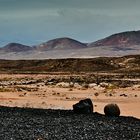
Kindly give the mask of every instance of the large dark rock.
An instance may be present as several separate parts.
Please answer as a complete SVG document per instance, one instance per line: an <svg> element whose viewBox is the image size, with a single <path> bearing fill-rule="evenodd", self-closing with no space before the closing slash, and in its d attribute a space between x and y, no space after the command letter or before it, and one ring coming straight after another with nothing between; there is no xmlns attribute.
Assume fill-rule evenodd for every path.
<svg viewBox="0 0 140 140"><path fill-rule="evenodd" d="M81 100L77 103L73 105L73 111L76 113L88 114L93 112L93 105L91 99L83 99L85 100Z"/></svg>
<svg viewBox="0 0 140 140"><path fill-rule="evenodd" d="M117 104L107 104L104 108L104 112L106 116L115 117L119 116L120 114L120 110Z"/></svg>

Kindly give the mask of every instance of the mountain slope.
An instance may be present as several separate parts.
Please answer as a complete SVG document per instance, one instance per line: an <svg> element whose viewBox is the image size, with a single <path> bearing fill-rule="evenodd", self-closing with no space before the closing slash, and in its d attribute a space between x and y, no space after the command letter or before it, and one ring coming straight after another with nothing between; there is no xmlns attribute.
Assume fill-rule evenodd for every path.
<svg viewBox="0 0 140 140"><path fill-rule="evenodd" d="M129 32L125 32L114 34L110 36L103 39L99 40L95 42L89 43L88 45L89 47L100 46L114 46L123 47L127 47L135 45L140 45L140 31L127 31Z"/></svg>
<svg viewBox="0 0 140 140"><path fill-rule="evenodd" d="M56 38L58 39L54 39L47 42L41 44L35 47L37 51L38 50L40 51L55 50L62 50L75 49L79 49L88 47L86 45L86 44L80 42L70 38Z"/></svg>

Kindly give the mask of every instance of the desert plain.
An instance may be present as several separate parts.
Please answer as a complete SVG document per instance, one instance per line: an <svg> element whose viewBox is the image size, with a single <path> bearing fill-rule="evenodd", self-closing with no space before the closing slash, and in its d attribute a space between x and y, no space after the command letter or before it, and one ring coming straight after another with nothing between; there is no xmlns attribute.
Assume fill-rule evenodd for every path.
<svg viewBox="0 0 140 140"><path fill-rule="evenodd" d="M85 75L69 74L60 74L50 73L52 74L46 73L48 74L0 74L0 106L17 107L32 108L55 109L62 109L66 110L68 109L72 110L72 106L80 100L82 99L89 98L93 101L94 108L94 112L98 112L99 113L104 114L104 106L109 103L117 103L120 108L121 112L121 116L132 116L140 119L140 113L139 109L140 105L140 84L134 84L130 86L117 86L109 82L91 83L81 80ZM140 79L123 79L121 80L132 81L130 80L140 81Z"/></svg>

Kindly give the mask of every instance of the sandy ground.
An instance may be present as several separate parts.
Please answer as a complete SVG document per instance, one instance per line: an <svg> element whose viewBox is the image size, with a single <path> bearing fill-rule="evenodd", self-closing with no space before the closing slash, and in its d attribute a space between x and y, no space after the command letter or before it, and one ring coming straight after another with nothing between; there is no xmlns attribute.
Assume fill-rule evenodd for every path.
<svg viewBox="0 0 140 140"><path fill-rule="evenodd" d="M104 106L109 103L115 103L119 105L121 111L121 115L128 116L133 116L139 118L140 118L140 86L136 86L125 88L106 89L104 88L67 88L59 87L52 85L46 85L42 83L39 84L23 85L18 86L21 87L26 87L24 90L24 88L20 91L15 90L15 86L13 85L9 86L11 90L4 90L0 91L0 105L5 106L11 106L26 107L41 108L62 109L72 109L72 105L79 101L80 100L85 98L89 98L92 99L94 106L94 112L98 112L104 114ZM23 76L21 75L1 75L0 79L1 81L7 78L23 78ZM5 89L9 87L7 86L1 86L1 88ZM26 90L26 88L36 89L30 91ZM34 75L30 76L25 76L29 78L30 77L34 78ZM44 77L41 74L40 77ZM36 75L35 78L39 78Z"/></svg>

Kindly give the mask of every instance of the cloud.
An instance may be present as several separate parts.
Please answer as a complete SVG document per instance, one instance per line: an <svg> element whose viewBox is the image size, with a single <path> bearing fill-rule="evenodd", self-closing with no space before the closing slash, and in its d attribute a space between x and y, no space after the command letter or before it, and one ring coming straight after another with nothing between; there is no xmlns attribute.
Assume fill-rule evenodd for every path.
<svg viewBox="0 0 140 140"><path fill-rule="evenodd" d="M13 19L26 19L30 20L29 19L39 18L48 17L46 18L51 17L58 17L59 15L57 11L58 10L50 9L41 9L37 10L22 10L10 12L1 13L3 12L0 13L0 19L10 19L8 20Z"/></svg>
<svg viewBox="0 0 140 140"><path fill-rule="evenodd" d="M127 30L131 30L135 29L136 30L140 28L140 12L139 8L140 2L139 0L108 0L0 0L0 43L5 42L9 43L11 41L15 41L34 44L37 43L42 43L38 40L44 40L44 41L58 37L66 36L74 38L80 41L84 40L85 41L93 41L114 33L123 31Z"/></svg>

